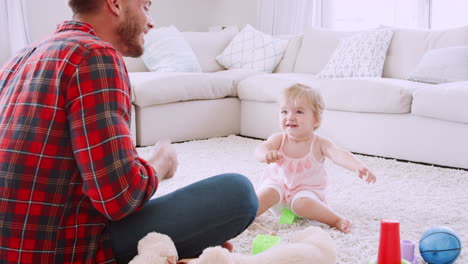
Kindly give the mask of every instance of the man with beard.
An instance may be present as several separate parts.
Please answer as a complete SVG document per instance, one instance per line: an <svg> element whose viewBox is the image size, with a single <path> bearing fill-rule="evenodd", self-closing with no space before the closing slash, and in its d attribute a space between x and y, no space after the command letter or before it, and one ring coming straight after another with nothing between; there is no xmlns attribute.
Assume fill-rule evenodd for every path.
<svg viewBox="0 0 468 264"><path fill-rule="evenodd" d="M243 175L229 173L208 178L167 195L150 200L160 180L172 177L177 167L177 155L172 145L161 141L149 161L139 158L130 136L131 88L122 55L137 57L143 53L144 36L153 26L148 14L151 1L143 0L68 0L74 14L73 20L61 23L54 34L27 47L0 68L0 263L126 263L137 254L137 241L150 232L155 231L169 235L174 240L180 258L198 256L205 247L222 244L241 233L255 218L258 202L251 184Z"/></svg>

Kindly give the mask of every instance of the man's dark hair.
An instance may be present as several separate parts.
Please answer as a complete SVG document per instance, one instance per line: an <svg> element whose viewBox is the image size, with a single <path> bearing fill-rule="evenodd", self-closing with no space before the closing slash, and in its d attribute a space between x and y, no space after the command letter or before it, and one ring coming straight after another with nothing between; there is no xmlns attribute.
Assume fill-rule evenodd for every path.
<svg viewBox="0 0 468 264"><path fill-rule="evenodd" d="M104 1L102 0L68 0L68 4L72 10L72 11L74 15L79 14L93 13L94 12L98 10L102 5Z"/></svg>

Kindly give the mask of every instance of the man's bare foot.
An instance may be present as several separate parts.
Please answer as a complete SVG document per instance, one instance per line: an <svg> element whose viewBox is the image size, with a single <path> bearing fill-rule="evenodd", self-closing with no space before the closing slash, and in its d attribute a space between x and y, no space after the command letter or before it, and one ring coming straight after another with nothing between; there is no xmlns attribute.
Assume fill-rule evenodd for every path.
<svg viewBox="0 0 468 264"><path fill-rule="evenodd" d="M231 242L227 241L223 243L222 242L221 247L226 249L230 252L234 251L233 250L233 244Z"/></svg>
<svg viewBox="0 0 468 264"><path fill-rule="evenodd" d="M340 231L346 234L350 232L351 226L352 226L350 221L346 219L341 218L335 223L334 227Z"/></svg>

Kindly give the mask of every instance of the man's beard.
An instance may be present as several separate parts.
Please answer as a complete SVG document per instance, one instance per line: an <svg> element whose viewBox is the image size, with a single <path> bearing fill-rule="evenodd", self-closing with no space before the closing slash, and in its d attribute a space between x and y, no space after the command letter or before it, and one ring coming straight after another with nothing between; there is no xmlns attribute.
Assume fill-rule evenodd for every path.
<svg viewBox="0 0 468 264"><path fill-rule="evenodd" d="M126 21L119 25L117 29L119 38L122 46L124 50L120 51L124 56L133 57L140 57L143 53L144 49L140 42L140 35L142 32L141 26L138 25L138 20L128 9L126 12Z"/></svg>

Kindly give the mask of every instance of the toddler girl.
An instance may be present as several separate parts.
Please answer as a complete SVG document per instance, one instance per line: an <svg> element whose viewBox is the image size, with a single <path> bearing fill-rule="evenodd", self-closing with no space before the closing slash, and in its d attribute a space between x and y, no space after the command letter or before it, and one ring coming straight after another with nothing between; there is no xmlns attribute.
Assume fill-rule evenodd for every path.
<svg viewBox="0 0 468 264"><path fill-rule="evenodd" d="M374 183L376 179L375 175L359 160L350 152L338 147L328 139L314 133L320 124L324 107L323 99L317 90L300 84L285 89L279 101L280 105L279 121L282 132L271 135L268 139L257 147L255 151L255 156L258 161L268 163L261 187L257 193L259 200L258 217L271 207L278 209L285 206L289 208L298 216L324 223L336 228L344 233L349 233L351 226L351 222L338 216L326 203L325 193L328 183L327 175L324 166L324 159L328 158L336 164L349 170L356 171L360 178L365 179L367 183Z"/></svg>

